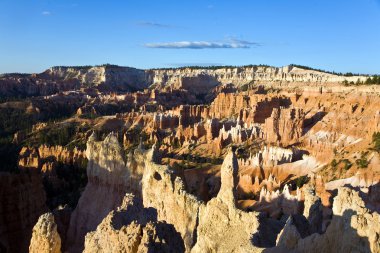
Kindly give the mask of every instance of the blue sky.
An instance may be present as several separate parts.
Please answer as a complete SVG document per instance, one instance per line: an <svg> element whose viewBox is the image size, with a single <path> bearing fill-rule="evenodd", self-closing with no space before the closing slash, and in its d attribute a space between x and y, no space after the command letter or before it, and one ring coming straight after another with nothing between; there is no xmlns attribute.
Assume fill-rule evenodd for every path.
<svg viewBox="0 0 380 253"><path fill-rule="evenodd" d="M48 67L58 65L91 65L107 63L144 68L192 65L230 65L265 64L281 66L293 63L342 72L380 73L380 0L264 0L260 1L238 0L231 1L203 0L163 1L129 0L112 1L86 0L0 0L0 73L11 72L41 72Z"/></svg>

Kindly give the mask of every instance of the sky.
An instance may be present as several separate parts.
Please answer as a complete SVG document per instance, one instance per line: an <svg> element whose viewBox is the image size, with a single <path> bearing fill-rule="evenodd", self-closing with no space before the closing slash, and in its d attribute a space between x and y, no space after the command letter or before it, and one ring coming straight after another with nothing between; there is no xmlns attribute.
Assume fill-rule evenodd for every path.
<svg viewBox="0 0 380 253"><path fill-rule="evenodd" d="M0 73L39 73L52 66L66 66L95 65L108 63L139 68L178 67L192 65L234 65L265 64L275 66L284 66L290 64L298 64L331 71L376 74L380 74L380 0L230 0L160 0L121 0L117 1L83 0L0 0Z"/></svg>

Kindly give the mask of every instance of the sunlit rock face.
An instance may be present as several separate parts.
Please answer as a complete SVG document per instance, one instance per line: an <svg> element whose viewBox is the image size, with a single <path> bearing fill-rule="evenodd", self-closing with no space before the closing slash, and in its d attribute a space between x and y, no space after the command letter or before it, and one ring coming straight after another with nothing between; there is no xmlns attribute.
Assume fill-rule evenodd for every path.
<svg viewBox="0 0 380 253"><path fill-rule="evenodd" d="M57 67L53 67L44 72L42 75L49 77L53 79L64 80L76 80L85 85L92 85L99 86L104 89L115 90L122 90L126 91L135 90L140 90L146 87L145 74L143 70L139 70L134 68L114 66L106 66L83 68Z"/></svg>
<svg viewBox="0 0 380 253"><path fill-rule="evenodd" d="M302 109L274 109L272 113L270 118L266 119L264 129L267 129L265 137L269 143L278 143L282 146L287 146L294 143L298 141L302 135L303 131L303 127L305 114Z"/></svg>
<svg viewBox="0 0 380 253"><path fill-rule="evenodd" d="M142 181L143 202L145 207L149 207L154 208L157 212L157 216L158 220L162 220L174 225L175 229L181 234L187 251L189 251L196 241L196 231L198 224L198 216L199 208L203 204L192 195L187 193L182 179L174 174L167 166L156 164L157 160L155 159L157 150L153 148L148 155L148 159L146 160L144 174Z"/></svg>
<svg viewBox="0 0 380 253"><path fill-rule="evenodd" d="M67 243L69 251L77 252L83 250L84 237L87 232L95 230L97 226L109 212L119 206L122 202L124 195L128 192L132 192L131 186L133 185L130 180L131 176L131 170L126 166L125 159L126 158L115 135L111 133L102 141L96 141L95 135L91 136L87 144L86 154L88 161L87 171L88 183L79 200L78 204L71 217L68 233ZM96 195L96 201L93 200Z"/></svg>
<svg viewBox="0 0 380 253"><path fill-rule="evenodd" d="M365 206L364 202L359 196L357 192L348 188L338 188L338 195L334 198L333 215L331 222L324 234L320 234L316 233L302 239L297 234L296 228L291 223L287 223L278 239L277 247L267 252L358 252L379 252L380 248L379 241L379 237L380 233L378 224L380 217L379 213L371 213Z"/></svg>
<svg viewBox="0 0 380 253"><path fill-rule="evenodd" d="M237 209L236 204L236 192L238 165L236 157L233 151L229 151L221 167L221 187L217 197L209 201L206 206L202 206L199 213L199 225L197 229L197 242L191 252L230 252L237 251L239 252L252 251L254 248L251 242L251 235L256 232L259 225L257 215L258 214L253 212L249 213ZM224 236L228 233L228 237Z"/></svg>
<svg viewBox="0 0 380 253"><path fill-rule="evenodd" d="M175 230L173 226L163 221L157 221L157 213L152 209L144 209L142 205L141 199L136 198L130 194L126 194L120 207L115 210L110 212L97 227L95 231L90 232L86 235L84 252L152 252L160 251L167 252L184 252L184 247L183 241L179 233Z"/></svg>
<svg viewBox="0 0 380 253"><path fill-rule="evenodd" d="M52 213L47 213L40 216L36 224L33 228L33 232L32 237L29 248L30 253L61 253L61 239L58 233L56 224Z"/></svg>
<svg viewBox="0 0 380 253"><path fill-rule="evenodd" d="M326 73L311 70L307 70L292 66L281 67L283 68L256 66L251 67L222 68L214 69L193 69L187 68L183 69L161 70L148 70L147 75L150 82L160 85L168 85L174 87L179 86L185 88L188 80L191 80L200 83L200 79L204 82L209 83L206 85L211 85L215 82L218 82L226 84L231 83L241 85L254 81L276 82L276 81L299 82L308 82L317 84L324 83L328 83L341 82L345 80L356 82L358 78L365 81L366 77L344 77ZM203 88L205 87L205 83L201 83Z"/></svg>
<svg viewBox="0 0 380 253"><path fill-rule="evenodd" d="M233 84L237 86L242 86L254 82L259 82L270 85L284 82L289 83L289 86L297 87L299 83L306 82L311 86L318 87L321 85L328 85L336 83L341 83L345 80L349 82L365 81L368 78L364 76L357 76L347 77L311 70L302 69L294 66L288 66L279 68L273 67L256 66L231 68L227 67L223 67L215 69L192 69L188 68L180 69L159 69L145 70L128 67L124 67L112 65L101 65L103 66L63 67L64 66L50 68L39 74L8 74L0 76L0 95L7 97L11 97L20 94L24 96L49 95L62 91L75 90L86 87L94 87L106 91L133 91L142 90L150 86L157 87L161 89L167 88L188 90L194 94L204 94L216 87L215 86Z"/></svg>

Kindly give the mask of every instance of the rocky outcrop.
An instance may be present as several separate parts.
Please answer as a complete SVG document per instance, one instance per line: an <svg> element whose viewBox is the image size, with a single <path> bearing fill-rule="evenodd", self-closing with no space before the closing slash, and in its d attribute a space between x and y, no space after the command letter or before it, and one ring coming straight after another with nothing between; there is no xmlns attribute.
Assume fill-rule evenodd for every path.
<svg viewBox="0 0 380 253"><path fill-rule="evenodd" d="M33 148L23 147L20 152L19 157L18 166L22 169L33 169L38 170L40 167L40 161L39 157L38 150Z"/></svg>
<svg viewBox="0 0 380 253"><path fill-rule="evenodd" d="M40 74L9 74L0 76L0 95L4 97L12 97L45 96L64 91L73 90L78 90L85 87L95 87L101 90L114 91L131 91L142 90L148 86L145 71L133 68L105 65L104 66L86 67L53 67Z"/></svg>
<svg viewBox="0 0 380 253"><path fill-rule="evenodd" d="M237 209L235 204L236 202L236 192L238 164L235 154L230 150L223 163L221 170L221 179L222 185L217 197L209 201L206 206L202 206L199 211L199 225L197 229L197 242L191 252L251 252L255 250L252 244L251 240L253 233L257 232L259 224L258 220L257 213L253 212L248 213Z"/></svg>
<svg viewBox="0 0 380 253"><path fill-rule="evenodd" d="M102 141L97 141L94 134L90 137L87 143L86 155L88 160L87 173L88 183L80 198L77 206L71 216L67 242L70 251L77 252L82 251L85 234L90 231L95 230L97 226L110 211L118 207L122 202L123 198L126 193L131 191L131 181L130 183L131 172L126 165L125 160L125 156L122 150L115 134L111 133ZM96 195L96 201L93 200Z"/></svg>
<svg viewBox="0 0 380 253"><path fill-rule="evenodd" d="M33 169L38 171L42 170L45 164L52 163L55 165L62 163L70 165L81 166L85 163L86 158L84 152L76 148L71 150L65 147L59 146L50 146L42 145L37 148L27 147L22 148L19 154L19 159L18 164L21 169Z"/></svg>
<svg viewBox="0 0 380 253"><path fill-rule="evenodd" d="M84 252L129 252L133 253L140 252L184 252L184 247L182 239L179 233L175 231L174 226L161 221L157 222L155 219L157 218L154 209L144 209L140 199L136 199L133 195L127 194L124 199L122 206L111 212L103 220L94 232L91 232L86 235Z"/></svg>
<svg viewBox="0 0 380 253"><path fill-rule="evenodd" d="M144 207L151 207L157 210L157 216L158 220L163 220L170 224L173 224L175 228L182 236L187 251L189 251L196 241L196 231L198 224L198 212L202 203L199 201L192 195L186 192L184 183L182 179L174 174L167 166L157 164L154 160L156 150L153 148L148 155L145 165L144 175L142 181L142 186Z"/></svg>
<svg viewBox="0 0 380 253"><path fill-rule="evenodd" d="M315 189L309 184L308 184L303 187L304 201L304 208L303 215L308 221L311 227L311 232L316 232L320 233L324 231L325 231L325 224L323 224L323 206L321 200L321 199L316 193Z"/></svg>
<svg viewBox="0 0 380 253"><path fill-rule="evenodd" d="M282 248L280 247L287 248L291 248L295 247L297 243L301 238L301 236L296 227L293 223L293 219L291 215L286 222L284 227L278 235L277 237L276 244L277 247Z"/></svg>
<svg viewBox="0 0 380 253"><path fill-rule="evenodd" d="M149 82L159 85L166 85L183 87L185 86L180 86L183 79L187 80L192 78L198 81L202 76L206 76L203 80L207 78L210 85L213 83L218 82L224 84L232 83L239 86L255 81L262 82L304 82L317 84L326 83L332 83L343 82L344 80L356 82L358 79L365 81L367 77L361 76L346 77L312 70L308 70L293 66L287 66L278 68L266 66L244 66L242 67L222 67L214 69L204 69L200 68L196 69L187 68L173 69L163 69L149 70L147 71Z"/></svg>
<svg viewBox="0 0 380 253"><path fill-rule="evenodd" d="M251 154L248 159L239 159L239 166L249 166L253 167L266 168L275 166L280 165L286 163L290 163L296 160L299 155L297 154L297 150L287 149L274 146L266 146L255 154Z"/></svg>
<svg viewBox="0 0 380 253"><path fill-rule="evenodd" d="M37 223L33 228L33 232L32 237L29 248L29 253L61 253L61 240L60 236L57 231L57 226L55 222L54 217L52 213L47 213L40 216Z"/></svg>
<svg viewBox="0 0 380 253"><path fill-rule="evenodd" d="M69 90L80 89L80 83L76 81L56 81L39 78L35 75L8 75L0 78L0 95L3 97L26 97L33 96L50 95L56 93L60 91Z"/></svg>
<svg viewBox="0 0 380 253"><path fill-rule="evenodd" d="M37 221L39 216L47 210L45 203L46 198L41 179L38 174L32 173L28 174L24 173L16 174L0 173L0 249L6 252L27 252L29 243L32 235L32 228Z"/></svg>
<svg viewBox="0 0 380 253"><path fill-rule="evenodd" d="M100 88L117 91L115 90L131 91L140 90L146 87L145 74L143 70L139 70L134 68L114 66L115 65L103 65L105 66L85 67L52 67L40 75L55 80L78 80L82 85L86 85L99 86Z"/></svg>
<svg viewBox="0 0 380 253"><path fill-rule="evenodd" d="M378 225L380 221L380 216L377 212L372 213L366 208L364 202L356 191L343 187L338 189L338 195L334 198L333 211L333 217L329 226L324 234L315 233L302 239L296 236L289 235L294 233L294 228L290 229L286 226L281 234L284 238L292 238L291 242L277 245L279 246L267 252L328 252L380 252L379 238L380 234L380 229ZM286 235L287 231L293 233Z"/></svg>
<svg viewBox="0 0 380 253"><path fill-rule="evenodd" d="M64 201L70 198L70 203L77 203L77 198L71 197L76 194L79 194L79 187L83 187L86 182L84 177L87 161L84 151L82 151L76 148L71 149L61 146L50 146L42 145L37 148L31 147L23 147L19 154L18 166L22 171L37 172L41 174L46 192L47 198L47 204L52 210L60 205L68 204Z"/></svg>
<svg viewBox="0 0 380 253"><path fill-rule="evenodd" d="M266 118L264 127L265 131L264 137L268 142L273 143L281 144L282 146L286 146L297 142L302 135L303 131L303 126L304 122L305 114L302 109L295 109L293 108L289 109L281 108L279 109L275 108L272 113L270 118Z"/></svg>

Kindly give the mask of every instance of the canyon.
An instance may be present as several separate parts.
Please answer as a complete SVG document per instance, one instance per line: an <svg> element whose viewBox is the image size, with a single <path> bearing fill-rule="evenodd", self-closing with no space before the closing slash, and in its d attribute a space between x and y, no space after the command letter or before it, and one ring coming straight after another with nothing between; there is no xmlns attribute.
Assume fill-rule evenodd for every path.
<svg viewBox="0 0 380 253"><path fill-rule="evenodd" d="M1 153L0 190L0 252L290 252L380 252L380 85L368 83L372 76L335 74L295 65L282 67L258 66L161 69L143 70L112 65L77 67L53 67L39 74L7 74L0 76Z"/></svg>

